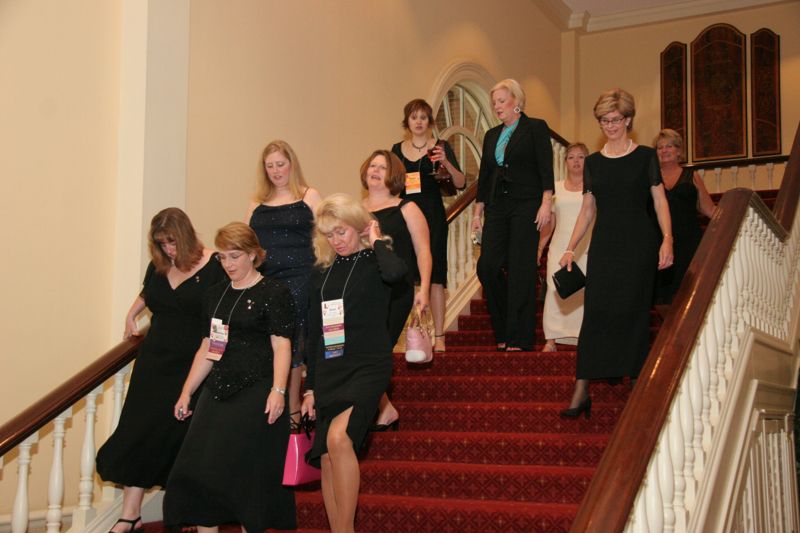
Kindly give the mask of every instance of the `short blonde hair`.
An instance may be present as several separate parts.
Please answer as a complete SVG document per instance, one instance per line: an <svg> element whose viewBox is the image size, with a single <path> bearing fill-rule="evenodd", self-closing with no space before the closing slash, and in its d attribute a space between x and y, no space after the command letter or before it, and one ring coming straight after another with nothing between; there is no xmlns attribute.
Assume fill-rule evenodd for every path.
<svg viewBox="0 0 800 533"><path fill-rule="evenodd" d="M524 111L526 102L526 97L524 91L518 81L510 78L499 81L493 86L490 92L490 97L496 91L502 89L506 89L513 97L517 106L519 107L521 111Z"/></svg>
<svg viewBox="0 0 800 533"><path fill-rule="evenodd" d="M255 268L260 266L266 257L266 252L261 246L257 236L251 227L242 222L231 222L218 230L215 239L215 245L219 251L239 250L249 254L254 254L255 256L253 263Z"/></svg>
<svg viewBox="0 0 800 533"><path fill-rule="evenodd" d="M387 174L384 183L391 195L398 196L405 188L406 169L405 166L398 156L392 152L384 149L380 149L374 151L362 164L360 170L361 183L363 188L367 190L367 174L369 166L373 159L379 156L383 156L386 160L387 164Z"/></svg>
<svg viewBox="0 0 800 533"><path fill-rule="evenodd" d="M268 144L262 152L261 159L261 166L262 178L259 183L258 191L255 199L260 203L266 202L271 198L275 191L275 187L270 180L265 167L265 163L266 157L273 153L278 152L282 154L289 162L290 166L290 171L288 185L294 197L298 199L302 198L308 186L304 178L298 157L292 148L286 141L280 140L274 140Z"/></svg>
<svg viewBox="0 0 800 533"><path fill-rule="evenodd" d="M685 162L684 144L682 136L678 132L673 129L666 128L659 131L659 132L653 141L653 147L657 148L658 143L663 139L671 143L678 151L678 162Z"/></svg>
<svg viewBox="0 0 800 533"><path fill-rule="evenodd" d="M337 254L330 245L326 236L336 228L346 224L360 234L374 218L359 201L344 193L336 193L325 198L318 206L315 213L316 223L313 242L316 259L316 265L326 268L332 264ZM365 248L371 248L368 238L362 236L361 241Z"/></svg>
<svg viewBox="0 0 800 533"><path fill-rule="evenodd" d="M626 91L620 88L615 88L601 94L594 107L594 116L599 121L601 117L613 111L617 111L625 117L631 119L627 126L627 130L631 130L633 126L633 118L635 115L635 105L633 96Z"/></svg>
<svg viewBox="0 0 800 533"><path fill-rule="evenodd" d="M565 151L565 160L570 152L574 150L579 150L585 155L583 156L588 156L590 152L589 152L588 148L584 143L580 142L576 142L568 145Z"/></svg>

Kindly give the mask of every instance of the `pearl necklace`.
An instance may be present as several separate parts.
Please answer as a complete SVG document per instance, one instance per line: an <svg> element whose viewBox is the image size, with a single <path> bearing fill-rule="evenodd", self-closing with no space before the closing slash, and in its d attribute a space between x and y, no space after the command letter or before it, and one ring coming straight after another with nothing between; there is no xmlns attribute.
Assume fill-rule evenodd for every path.
<svg viewBox="0 0 800 533"><path fill-rule="evenodd" d="M608 143L606 143L601 151L602 154L608 157L614 158L621 157L626 155L630 152L633 143L632 139L629 139L629 142L624 152L620 154L611 154L608 150Z"/></svg>

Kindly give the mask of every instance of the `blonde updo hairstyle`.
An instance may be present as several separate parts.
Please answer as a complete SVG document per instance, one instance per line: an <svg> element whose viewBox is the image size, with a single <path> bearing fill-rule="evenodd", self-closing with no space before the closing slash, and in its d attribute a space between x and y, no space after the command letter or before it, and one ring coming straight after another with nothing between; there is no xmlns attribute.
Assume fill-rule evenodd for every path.
<svg viewBox="0 0 800 533"><path fill-rule="evenodd" d="M666 128L659 131L659 132L653 141L653 147L657 148L658 143L663 140L667 141L675 147L678 151L678 162L681 163L685 162L684 145L683 138L678 132L673 129Z"/></svg>
<svg viewBox="0 0 800 533"><path fill-rule="evenodd" d="M513 97L516 105L520 110L520 112L524 111L526 102L526 97L524 91L518 81L510 78L499 81L493 86L490 92L491 97L495 91L502 89L506 89Z"/></svg>
<svg viewBox="0 0 800 533"><path fill-rule="evenodd" d="M568 145L565 151L565 160L573 150L578 150L582 152L584 156L588 156L590 152L589 152L588 148L584 143L580 142L576 142Z"/></svg>
<svg viewBox="0 0 800 533"><path fill-rule="evenodd" d="M254 254L253 266L256 268L262 264L266 256L266 252L261 246L257 236L250 226L242 222L231 222L218 230L215 239L215 245L218 250L222 252L235 250L242 251L248 254Z"/></svg>
<svg viewBox="0 0 800 533"><path fill-rule="evenodd" d="M337 255L331 246L326 236L337 228L346 225L351 227L360 234L364 231L370 222L374 219L361 202L344 193L336 193L325 198L318 206L315 213L316 221L313 244L316 261L316 265L326 268L332 264ZM361 235L361 243L366 248L372 248L367 237ZM382 240L389 240L384 236Z"/></svg>
<svg viewBox="0 0 800 533"><path fill-rule="evenodd" d="M259 203L263 203L269 200L275 192L275 187L271 181L265 167L267 157L272 153L279 152L289 161L290 169L288 184L293 196L298 199L302 198L308 186L304 178L299 160L295 152L287 142L282 140L274 140L268 144L262 152L261 161L261 166L262 178L259 183L258 191L255 198Z"/></svg>
<svg viewBox="0 0 800 533"><path fill-rule="evenodd" d="M594 116L599 121L605 115L612 112L617 111L626 118L630 120L626 127L629 132L633 126L633 119L635 115L635 105L633 96L626 91L620 88L615 88L601 94L594 107Z"/></svg>

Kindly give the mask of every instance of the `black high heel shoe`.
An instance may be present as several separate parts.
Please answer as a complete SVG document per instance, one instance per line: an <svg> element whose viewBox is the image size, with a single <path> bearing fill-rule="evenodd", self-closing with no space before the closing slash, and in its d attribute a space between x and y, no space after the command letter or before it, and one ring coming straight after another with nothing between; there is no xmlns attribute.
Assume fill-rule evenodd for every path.
<svg viewBox="0 0 800 533"><path fill-rule="evenodd" d="M388 424L374 424L370 427L370 431L375 432L385 432L390 429L393 431L398 431L399 425L399 419L398 419Z"/></svg>
<svg viewBox="0 0 800 533"><path fill-rule="evenodd" d="M587 396L584 400L579 403L577 407L564 409L560 413L560 417L565 418L574 419L579 417L581 413L585 413L585 418L589 419L590 417L592 401L590 396Z"/></svg>
<svg viewBox="0 0 800 533"><path fill-rule="evenodd" d="M121 518L117 520L113 527L120 523L125 523L129 524L130 528L129 528L127 533L144 533L145 530L143 525L139 528L134 527L136 523L141 521L141 517L136 517L138 518L132 520L128 519ZM113 533L111 530L109 533Z"/></svg>
<svg viewBox="0 0 800 533"><path fill-rule="evenodd" d="M295 420L295 415L300 416L302 411L297 411L289 414L289 425L290 433L300 433L302 428L300 419Z"/></svg>

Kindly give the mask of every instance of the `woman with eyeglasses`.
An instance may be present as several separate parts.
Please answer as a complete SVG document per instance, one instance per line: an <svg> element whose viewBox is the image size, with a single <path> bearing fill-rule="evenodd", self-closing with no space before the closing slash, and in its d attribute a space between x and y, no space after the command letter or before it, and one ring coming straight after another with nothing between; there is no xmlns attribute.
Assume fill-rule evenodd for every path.
<svg viewBox="0 0 800 533"><path fill-rule="evenodd" d="M281 282L261 275L257 268L266 257L254 231L243 222L233 222L218 230L215 240L219 258L229 279L210 288L203 301L208 334L197 351L191 369L173 409L174 416L178 421L190 420L189 429L167 483L164 500L164 522L168 527L197 526L199 533L216 533L220 524L237 523L247 532L259 532L269 529L296 529L295 493L282 485L284 463L289 439L289 427L285 396L291 360L291 340L295 324L295 314L290 290Z"/></svg>
<svg viewBox="0 0 800 533"><path fill-rule="evenodd" d="M187 427L172 416L172 407L192 363L192 358L207 331L202 309L202 297L206 290L225 278L224 272L210 250L199 240L189 218L182 210L173 207L162 210L153 217L148 235L148 242L151 261L147 268L141 292L135 299L126 317L124 339L141 335L135 319L147 308L152 313L149 330L140 347L119 421L114 432L98 451L96 462L98 475L103 479L123 486L123 499L121 517L111 529L113 533L142 533L144 529L140 515L144 491L155 486L164 487L171 469L185 436Z"/></svg>
<svg viewBox="0 0 800 533"><path fill-rule="evenodd" d="M589 380L629 377L635 380L643 365L649 350L650 336L650 312L656 271L671 266L673 259L673 243L670 216L655 150L635 143L629 136L635 113L634 98L621 88L602 93L594 107L594 114L607 140L602 149L585 158L582 206L569 241L559 264L571 269L576 250L593 220L594 224L588 254L584 315L579 337L577 354L576 385L569 407L560 413L563 418L576 418L583 412L588 419L591 408ZM652 220L648 207L652 200L660 234Z"/></svg>

